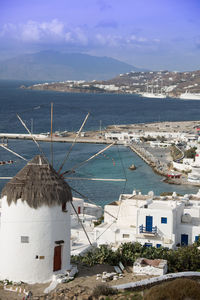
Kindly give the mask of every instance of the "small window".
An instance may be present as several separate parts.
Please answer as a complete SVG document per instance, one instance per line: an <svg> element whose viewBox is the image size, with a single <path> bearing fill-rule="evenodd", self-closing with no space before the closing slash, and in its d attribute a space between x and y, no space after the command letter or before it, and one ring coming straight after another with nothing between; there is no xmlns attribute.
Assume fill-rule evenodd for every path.
<svg viewBox="0 0 200 300"><path fill-rule="evenodd" d="M167 218L165 217L161 217L161 223L163 224L167 224Z"/></svg>
<svg viewBox="0 0 200 300"><path fill-rule="evenodd" d="M21 243L29 243L29 236L21 236Z"/></svg>
<svg viewBox="0 0 200 300"><path fill-rule="evenodd" d="M152 243L145 243L144 246L147 247L152 247Z"/></svg>
<svg viewBox="0 0 200 300"><path fill-rule="evenodd" d="M198 235L199 236L195 236L195 242L200 241L200 236Z"/></svg>
<svg viewBox="0 0 200 300"><path fill-rule="evenodd" d="M128 234L123 234L123 238L129 238L131 236Z"/></svg>
<svg viewBox="0 0 200 300"><path fill-rule="evenodd" d="M160 248L161 246L161 244L156 244L156 248Z"/></svg>

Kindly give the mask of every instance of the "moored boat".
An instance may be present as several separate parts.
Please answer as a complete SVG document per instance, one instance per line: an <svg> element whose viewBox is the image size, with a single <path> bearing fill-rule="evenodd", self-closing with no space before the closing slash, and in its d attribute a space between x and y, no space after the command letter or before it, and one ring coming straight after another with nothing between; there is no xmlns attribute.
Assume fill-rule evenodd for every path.
<svg viewBox="0 0 200 300"><path fill-rule="evenodd" d="M128 168L131 170L136 170L136 166L133 164Z"/></svg>

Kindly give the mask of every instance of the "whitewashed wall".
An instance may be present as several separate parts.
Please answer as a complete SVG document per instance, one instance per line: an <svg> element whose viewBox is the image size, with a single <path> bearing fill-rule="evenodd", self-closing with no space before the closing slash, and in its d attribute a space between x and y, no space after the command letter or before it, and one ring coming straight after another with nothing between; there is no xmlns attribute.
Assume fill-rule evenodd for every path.
<svg viewBox="0 0 200 300"><path fill-rule="evenodd" d="M0 229L0 279L8 279L14 281L22 281L30 283L45 282L51 280L53 274L63 272L70 268L70 206L67 202L67 212L62 212L62 207L57 205L52 207L44 206L37 209L30 208L26 202L22 202L19 198L17 204L13 203L9 206L8 205L6 196L4 196L2 200L1 231ZM64 240L64 244L62 244L62 270L53 273L54 247L56 246L55 242L60 240ZM21 236L25 236L29 238L29 243L21 243Z"/></svg>

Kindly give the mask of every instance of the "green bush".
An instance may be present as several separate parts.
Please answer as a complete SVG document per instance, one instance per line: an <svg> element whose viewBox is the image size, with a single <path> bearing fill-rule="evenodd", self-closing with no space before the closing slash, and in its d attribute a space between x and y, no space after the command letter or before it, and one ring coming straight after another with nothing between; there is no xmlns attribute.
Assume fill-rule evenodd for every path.
<svg viewBox="0 0 200 300"><path fill-rule="evenodd" d="M104 220L104 216L103 215L96 221L94 221L94 225L95 227L101 224Z"/></svg>
<svg viewBox="0 0 200 300"><path fill-rule="evenodd" d="M102 264L117 265L121 261L125 265L132 265L138 257L144 257L150 259L163 259L167 260L168 264L168 272L195 271L200 269L200 252L197 247L200 245L200 240L192 245L178 248L177 250L174 250L162 247L160 248L150 247L146 247L137 242L132 244L131 242L122 244L115 252L110 247L106 245L102 245L98 248L94 248L93 250L88 252L83 256L72 256L72 262L77 263L81 263L87 265L92 266L96 264Z"/></svg>
<svg viewBox="0 0 200 300"><path fill-rule="evenodd" d="M189 148L191 149L186 150L184 154L186 158L193 158L194 160L196 153L196 149L198 148L194 147L193 148Z"/></svg>

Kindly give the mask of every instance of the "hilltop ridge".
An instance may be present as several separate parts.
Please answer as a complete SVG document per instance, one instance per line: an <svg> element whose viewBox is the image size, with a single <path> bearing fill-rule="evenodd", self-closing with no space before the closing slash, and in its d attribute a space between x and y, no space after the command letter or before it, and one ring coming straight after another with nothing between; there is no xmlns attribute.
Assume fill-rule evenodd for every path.
<svg viewBox="0 0 200 300"><path fill-rule="evenodd" d="M122 72L141 71L141 70L131 65L110 57L99 57L81 53L64 53L56 51L42 51L37 53L21 55L7 60L0 63L0 79L34 80L35 81L48 81L77 80L105 80L113 77Z"/></svg>

